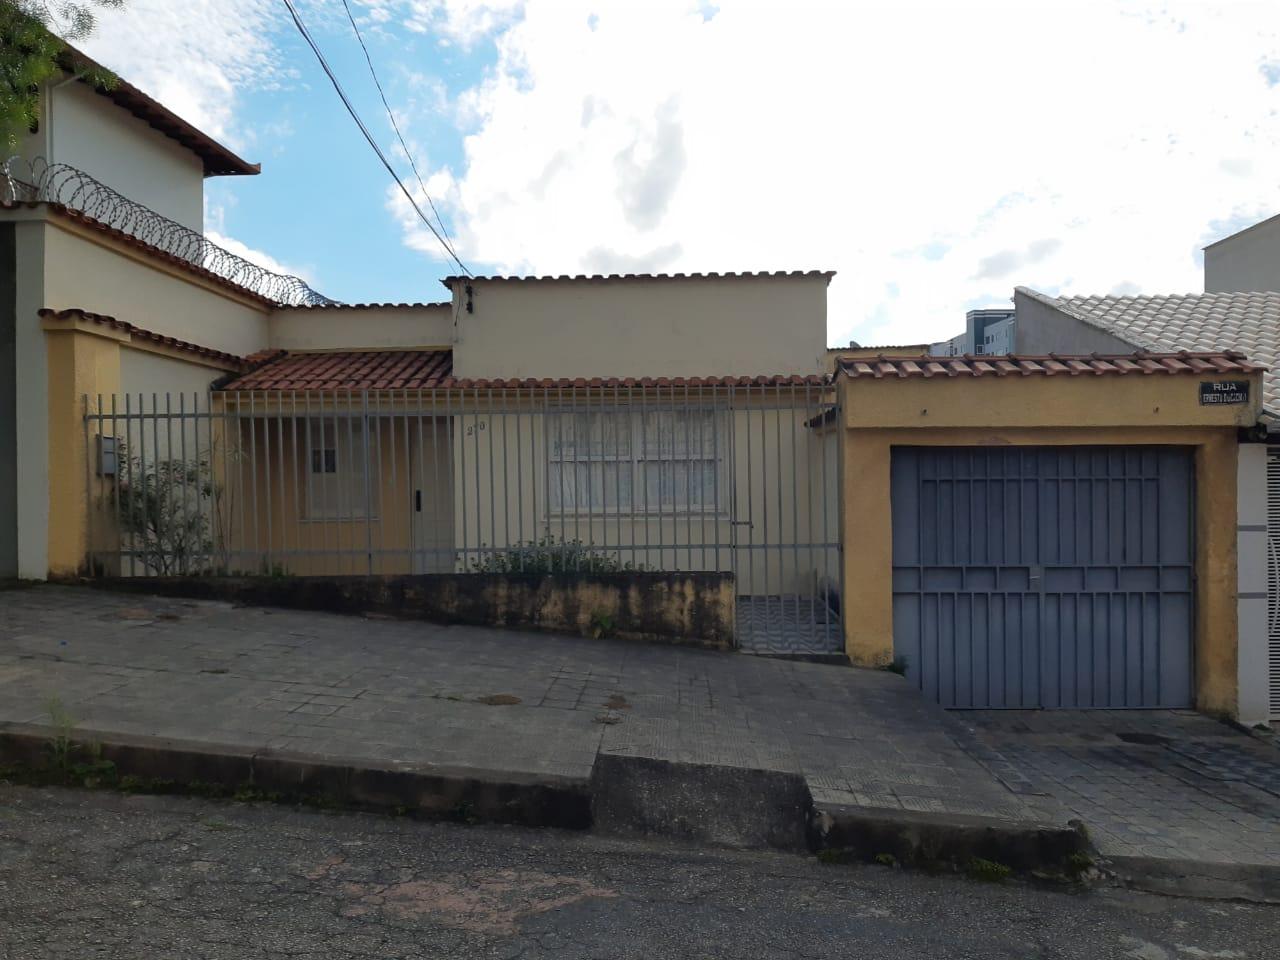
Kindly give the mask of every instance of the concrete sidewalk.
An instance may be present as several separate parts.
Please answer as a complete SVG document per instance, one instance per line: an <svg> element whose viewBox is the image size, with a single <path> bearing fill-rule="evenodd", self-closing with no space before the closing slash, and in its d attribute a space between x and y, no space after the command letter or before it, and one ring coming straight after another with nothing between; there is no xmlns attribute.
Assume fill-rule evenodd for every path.
<svg viewBox="0 0 1280 960"><path fill-rule="evenodd" d="M735 808L773 783L719 777L723 772L770 773L802 781L820 811L866 810L915 817L969 817L1016 827L1065 826L1067 818L1028 804L955 744L953 717L925 702L899 677L888 673L670 647L320 614L237 608L225 604L128 596L82 588L44 586L0 593L0 724L48 726L54 697L77 722L77 737L128 737L229 747L259 755L281 754L416 769L457 769L473 775L586 784L607 765L629 760L654 762L628 769L633 787L658 804L700 803L703 820L733 819ZM691 770L702 794L692 797L676 782ZM690 811L668 809L665 814L680 820Z"/></svg>
<svg viewBox="0 0 1280 960"><path fill-rule="evenodd" d="M1215 894L1280 900L1280 748L1192 711L1097 711L972 711L952 715L967 731L959 742L1033 808L1047 803L1042 813L1058 816L1063 807L1086 824L1097 851L1118 874L1140 880L1146 889L1211 889Z"/></svg>

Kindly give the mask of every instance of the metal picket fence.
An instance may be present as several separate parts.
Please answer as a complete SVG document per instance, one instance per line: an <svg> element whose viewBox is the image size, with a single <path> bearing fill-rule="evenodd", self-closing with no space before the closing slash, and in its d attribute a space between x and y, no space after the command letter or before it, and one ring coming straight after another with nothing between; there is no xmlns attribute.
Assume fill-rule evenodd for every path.
<svg viewBox="0 0 1280 960"><path fill-rule="evenodd" d="M261 575L528 572L719 571L736 578L739 646L764 652L827 653L840 649L839 464L835 394L826 384L475 388L363 391L271 391L85 396L86 494L90 503L90 567L116 576L256 573Z"/></svg>

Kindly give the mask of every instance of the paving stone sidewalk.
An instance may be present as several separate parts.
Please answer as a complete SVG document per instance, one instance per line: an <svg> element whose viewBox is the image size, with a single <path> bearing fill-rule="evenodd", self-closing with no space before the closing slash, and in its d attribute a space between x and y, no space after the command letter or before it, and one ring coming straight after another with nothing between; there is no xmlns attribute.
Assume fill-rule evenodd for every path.
<svg viewBox="0 0 1280 960"><path fill-rule="evenodd" d="M1064 807L1087 824L1096 847L1105 856L1280 868L1280 748L1191 711L981 711L952 714L966 729L959 742L1034 809L1056 812Z"/></svg>
<svg viewBox="0 0 1280 960"><path fill-rule="evenodd" d="M956 744L954 718L920 698L903 679L888 673L674 647L287 611L239 608L220 603L166 600L56 585L0 592L0 723L49 724L49 702L55 697L85 731L161 737L315 755L587 779L598 752L802 774L818 803L1066 823L1067 815L1014 793Z"/></svg>

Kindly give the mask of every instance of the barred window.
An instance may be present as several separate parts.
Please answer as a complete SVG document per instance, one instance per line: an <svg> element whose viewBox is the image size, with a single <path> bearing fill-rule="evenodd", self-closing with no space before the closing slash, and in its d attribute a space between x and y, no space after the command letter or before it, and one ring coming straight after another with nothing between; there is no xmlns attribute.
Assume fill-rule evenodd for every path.
<svg viewBox="0 0 1280 960"><path fill-rule="evenodd" d="M605 513L714 512L723 503L719 492L726 442L721 414L713 410L650 410L631 408L624 410L598 410L550 415L548 419L549 481L550 510L560 513Z"/></svg>

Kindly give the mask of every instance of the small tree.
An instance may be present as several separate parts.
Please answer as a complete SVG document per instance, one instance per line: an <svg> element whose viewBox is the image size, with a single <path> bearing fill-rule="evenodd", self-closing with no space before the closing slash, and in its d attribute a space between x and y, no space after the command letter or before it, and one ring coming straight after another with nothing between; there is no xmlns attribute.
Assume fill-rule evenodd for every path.
<svg viewBox="0 0 1280 960"><path fill-rule="evenodd" d="M39 92L42 84L61 75L67 67L67 41L78 41L90 36L96 24L94 8L120 8L125 0L0 0L0 133L6 153L16 147L20 139L36 127L39 115ZM105 70L86 69L81 74L96 85L110 90L118 79Z"/></svg>
<svg viewBox="0 0 1280 960"><path fill-rule="evenodd" d="M213 501L217 493L211 478L209 459L202 457L191 460L171 459L145 464L137 456L127 456L128 465L118 480L115 490L121 533L128 536L131 550L141 556L145 570L153 570L161 576L184 576L201 572L210 566L214 547L212 532Z"/></svg>

